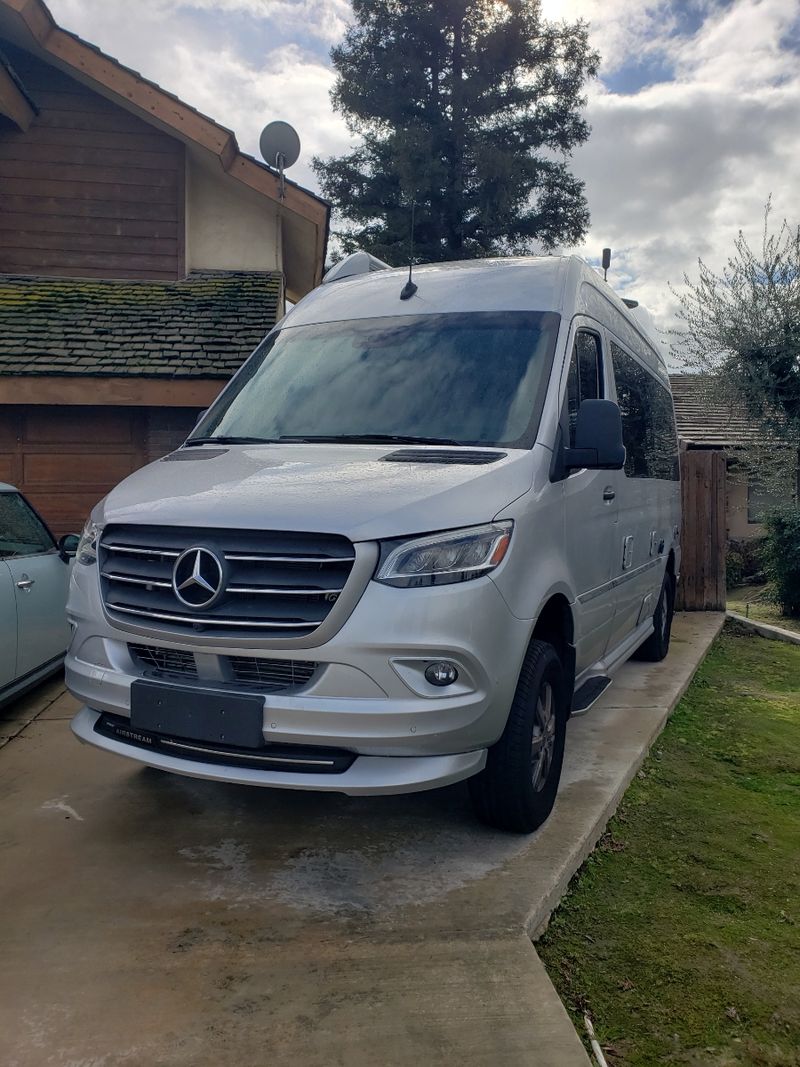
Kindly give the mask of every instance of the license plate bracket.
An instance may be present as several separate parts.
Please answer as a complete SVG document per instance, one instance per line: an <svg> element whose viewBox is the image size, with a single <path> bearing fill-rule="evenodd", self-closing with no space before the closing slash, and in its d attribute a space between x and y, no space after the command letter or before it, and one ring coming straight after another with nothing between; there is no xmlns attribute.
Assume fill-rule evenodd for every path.
<svg viewBox="0 0 800 1067"><path fill-rule="evenodd" d="M263 700L260 696L199 691L189 687L169 686L147 680L136 680L131 685L131 726L135 729L167 736L241 748L259 748L263 746Z"/></svg>

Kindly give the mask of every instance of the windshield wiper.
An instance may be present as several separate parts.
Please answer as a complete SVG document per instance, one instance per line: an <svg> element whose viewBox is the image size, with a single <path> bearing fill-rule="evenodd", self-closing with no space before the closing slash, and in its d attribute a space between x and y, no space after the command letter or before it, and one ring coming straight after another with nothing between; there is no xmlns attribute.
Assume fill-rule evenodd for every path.
<svg viewBox="0 0 800 1067"><path fill-rule="evenodd" d="M277 443L276 439L270 439L258 437L244 436L209 436L189 439L185 442L184 447L190 447L207 444L256 444Z"/></svg>
<svg viewBox="0 0 800 1067"><path fill-rule="evenodd" d="M463 444L456 440L434 437L382 434L342 434L340 435L301 436L281 436L278 440L282 443L327 443L422 444L456 446Z"/></svg>

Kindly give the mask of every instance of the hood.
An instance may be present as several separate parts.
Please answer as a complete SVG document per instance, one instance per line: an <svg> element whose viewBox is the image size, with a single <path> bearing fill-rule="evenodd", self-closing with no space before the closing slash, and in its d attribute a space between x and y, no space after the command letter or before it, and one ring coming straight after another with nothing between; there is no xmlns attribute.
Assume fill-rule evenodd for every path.
<svg viewBox="0 0 800 1067"><path fill-rule="evenodd" d="M530 450L511 450L495 463L480 465L386 461L385 456L404 451L396 446L362 445L283 444L250 446L198 447L179 451L132 474L107 496L93 517L101 522L302 531L345 535L353 541L376 540L490 522L502 508L531 488L534 459Z"/></svg>

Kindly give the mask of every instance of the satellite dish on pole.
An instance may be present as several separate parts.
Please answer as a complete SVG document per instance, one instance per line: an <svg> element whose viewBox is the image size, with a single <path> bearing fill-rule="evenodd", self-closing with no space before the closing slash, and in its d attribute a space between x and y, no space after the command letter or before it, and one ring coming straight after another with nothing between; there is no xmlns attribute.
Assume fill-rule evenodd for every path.
<svg viewBox="0 0 800 1067"><path fill-rule="evenodd" d="M294 128L285 121L278 120L270 123L264 128L261 134L259 143L262 156L267 164L277 170L280 176L280 198L285 199L285 190L284 171L296 163L300 155L301 145L299 137Z"/></svg>

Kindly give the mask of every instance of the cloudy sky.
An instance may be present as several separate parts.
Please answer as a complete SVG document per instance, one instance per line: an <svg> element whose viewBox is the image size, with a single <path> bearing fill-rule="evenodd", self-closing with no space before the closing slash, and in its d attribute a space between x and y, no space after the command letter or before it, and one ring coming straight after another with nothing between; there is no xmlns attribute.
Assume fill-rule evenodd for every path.
<svg viewBox="0 0 800 1067"><path fill-rule="evenodd" d="M546 18L586 19L603 60L599 78L589 88L588 116L594 133L574 157L574 170L585 180L592 222L585 244L574 251L596 261L604 245L615 249L611 278L617 288L649 305L661 327L669 324L675 307L667 283L680 284L684 272L695 275L698 256L717 267L723 263L739 227L758 241L766 198L771 193L776 215L800 222L800 0L542 0ZM291 177L315 189L309 158L341 151L351 144L342 120L331 111L328 95L333 79L328 57L330 46L341 38L349 16L348 0L48 0L55 19L234 130L243 149L256 154L259 130L272 118L285 118L297 126L304 152Z"/></svg>

